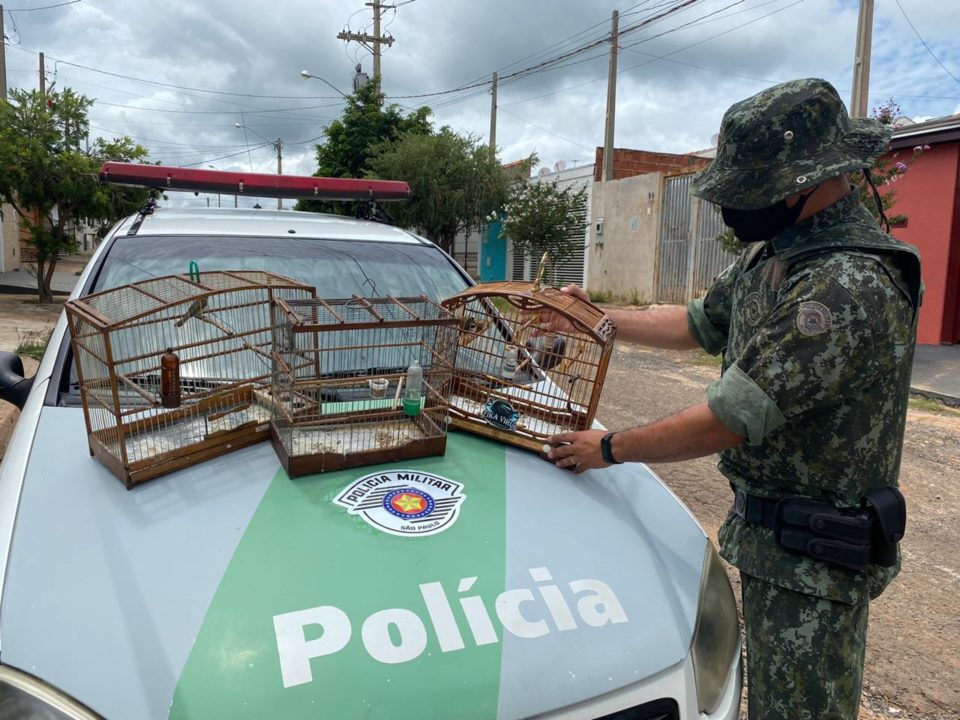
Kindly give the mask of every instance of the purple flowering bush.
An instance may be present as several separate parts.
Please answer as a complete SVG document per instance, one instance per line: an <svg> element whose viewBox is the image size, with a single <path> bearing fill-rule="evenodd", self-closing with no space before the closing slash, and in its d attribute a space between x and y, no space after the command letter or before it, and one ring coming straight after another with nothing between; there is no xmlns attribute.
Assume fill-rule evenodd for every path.
<svg viewBox="0 0 960 720"><path fill-rule="evenodd" d="M892 215L888 212L895 205L896 195L892 186L907 173L913 161L924 152L930 150L930 145L918 145L913 148L911 156L907 158L901 158L899 152L895 152L891 155L882 157L875 161L869 170L874 183L879 191L884 212L891 225L905 224L907 217L904 213ZM901 108L891 97L887 102L872 110L872 117L885 125L896 127L901 116ZM854 173L851 177L865 206L880 223L881 218L873 196L873 192L862 173Z"/></svg>

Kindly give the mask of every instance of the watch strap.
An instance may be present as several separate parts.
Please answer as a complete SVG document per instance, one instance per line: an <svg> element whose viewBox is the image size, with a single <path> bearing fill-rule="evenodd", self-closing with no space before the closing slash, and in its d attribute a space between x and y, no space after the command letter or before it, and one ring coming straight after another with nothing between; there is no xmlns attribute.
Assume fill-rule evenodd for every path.
<svg viewBox="0 0 960 720"><path fill-rule="evenodd" d="M601 451L604 462L611 464L622 464L622 461L619 461L614 457L611 443L612 439L616 432L609 432L601 438Z"/></svg>

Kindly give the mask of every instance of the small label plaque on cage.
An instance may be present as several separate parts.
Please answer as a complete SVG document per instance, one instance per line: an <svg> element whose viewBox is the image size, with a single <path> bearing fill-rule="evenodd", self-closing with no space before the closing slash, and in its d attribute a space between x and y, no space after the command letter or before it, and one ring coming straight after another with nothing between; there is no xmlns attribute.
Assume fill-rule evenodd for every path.
<svg viewBox="0 0 960 720"><path fill-rule="evenodd" d="M484 411L484 416L487 422L491 425L498 428L511 431L516 430L521 413L515 409L507 400L490 397L487 401Z"/></svg>

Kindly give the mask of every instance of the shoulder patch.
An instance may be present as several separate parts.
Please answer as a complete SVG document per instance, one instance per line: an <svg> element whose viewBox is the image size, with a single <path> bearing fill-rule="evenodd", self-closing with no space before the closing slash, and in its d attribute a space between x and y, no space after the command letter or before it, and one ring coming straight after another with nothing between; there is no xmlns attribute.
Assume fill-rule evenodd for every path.
<svg viewBox="0 0 960 720"><path fill-rule="evenodd" d="M830 330L832 326L832 315L829 309L821 303L814 301L802 302L798 311L797 322L798 329L803 335L810 336L815 336L821 334Z"/></svg>

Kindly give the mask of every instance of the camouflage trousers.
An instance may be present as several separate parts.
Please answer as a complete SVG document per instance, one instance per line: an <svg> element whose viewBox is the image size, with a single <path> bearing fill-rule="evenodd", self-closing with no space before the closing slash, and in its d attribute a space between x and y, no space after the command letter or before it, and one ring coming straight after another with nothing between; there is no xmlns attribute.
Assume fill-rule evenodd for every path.
<svg viewBox="0 0 960 720"><path fill-rule="evenodd" d="M863 671L869 603L850 605L791 591L741 572L747 660L748 713L750 720L857 720Z"/></svg>

